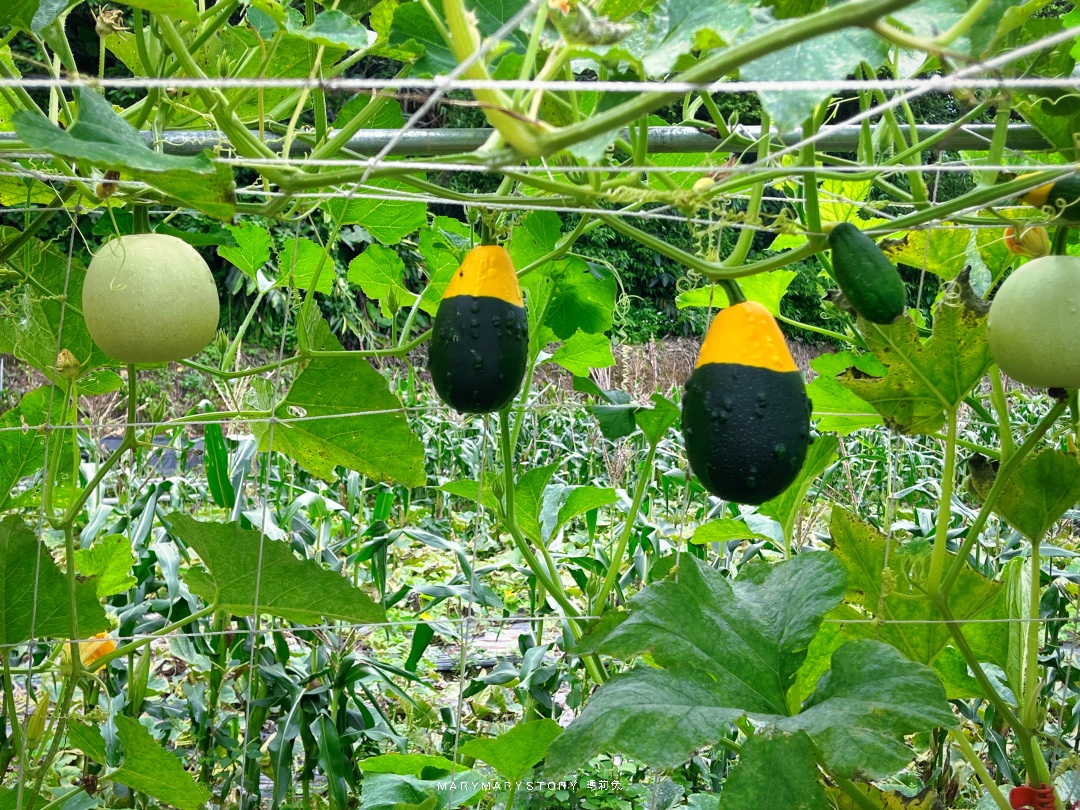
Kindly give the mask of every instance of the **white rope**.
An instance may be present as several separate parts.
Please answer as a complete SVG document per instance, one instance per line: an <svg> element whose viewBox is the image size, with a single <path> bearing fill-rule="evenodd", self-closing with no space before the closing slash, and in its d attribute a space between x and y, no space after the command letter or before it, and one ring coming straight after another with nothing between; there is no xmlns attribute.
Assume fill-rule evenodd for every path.
<svg viewBox="0 0 1080 810"><path fill-rule="evenodd" d="M384 90L393 91L413 89L422 91L471 90L488 89L563 92L590 91L620 93L695 93L828 92L840 92L866 90L902 91L921 87L929 83L942 92L964 89L1076 89L1076 80L1071 78L982 78L970 75L1001 63L991 59L949 75L925 79L821 80L720 81L705 83L656 80L630 81L587 81L498 79L478 80L457 78L451 74L428 79L420 78L288 78L234 77L211 78L173 77L109 77L101 79L89 76L52 78L44 77L0 78L0 88L19 87L26 89L66 89L80 87L108 89L241 89L245 88L322 90L355 93ZM1080 26L1024 47L1037 50L1080 36Z"/></svg>

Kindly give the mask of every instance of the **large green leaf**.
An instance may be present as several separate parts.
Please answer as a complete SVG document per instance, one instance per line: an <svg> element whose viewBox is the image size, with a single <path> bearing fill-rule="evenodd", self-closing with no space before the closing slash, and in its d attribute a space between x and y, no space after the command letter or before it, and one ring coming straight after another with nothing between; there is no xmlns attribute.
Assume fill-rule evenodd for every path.
<svg viewBox="0 0 1080 810"><path fill-rule="evenodd" d="M387 773L373 773L364 777L360 799L360 810L443 810L447 808L458 808L468 804L469 800L482 791L485 778L482 774L469 770L458 770L452 777L448 774L432 776L428 778Z"/></svg>
<svg viewBox="0 0 1080 810"><path fill-rule="evenodd" d="M911 762L912 752L904 743L904 735L957 725L938 675L929 667L908 661L892 646L870 639L848 641L833 654L831 670L819 681L817 689L799 714L778 722L779 727L788 731L805 730L823 753L829 771L835 775L873 779L893 774Z"/></svg>
<svg viewBox="0 0 1080 810"><path fill-rule="evenodd" d="M942 223L944 227L902 233L890 240L884 251L892 262L907 265L919 270L926 270L948 281L956 278L968 262L967 253L972 234L970 230L959 227L948 227L949 223Z"/></svg>
<svg viewBox="0 0 1080 810"><path fill-rule="evenodd" d="M66 576L56 567L47 548L17 516L9 516L0 520L0 645L18 644L31 639L53 638L68 639L71 635L71 617ZM91 581L76 583L76 607L79 637L86 638L111 626L97 598L95 583Z"/></svg>
<svg viewBox="0 0 1080 810"><path fill-rule="evenodd" d="M234 239L234 245L220 245L217 250L218 256L230 262L250 278L255 279L258 273L269 261L273 244L270 233L260 226L250 222L243 222L237 226L229 224L225 226Z"/></svg>
<svg viewBox="0 0 1080 810"><path fill-rule="evenodd" d="M691 538L691 542L699 545L713 543L727 543L732 541L751 540L758 542L773 542L773 538L759 533L749 528L743 520L731 518L723 518L703 523L696 527Z"/></svg>
<svg viewBox="0 0 1080 810"><path fill-rule="evenodd" d="M537 291L547 282L551 284L551 294L543 324L560 340L568 340L579 330L588 334L603 333L611 328L617 288L615 277L604 268L592 267L579 257L569 257L552 262L523 278L523 286L530 291Z"/></svg>
<svg viewBox="0 0 1080 810"><path fill-rule="evenodd" d="M807 553L777 566L760 586L749 582L732 582L691 555L683 555L677 575L651 585L631 598L625 619L598 636L584 638L579 652L601 652L628 661L648 652L655 666L640 666L612 678L593 694L582 713L550 748L548 766L561 774L600 751L618 751L658 767L671 767L683 761L693 749L716 742L726 725L744 714L786 715L786 693L824 614L841 601L844 587L842 567L830 554Z"/></svg>
<svg viewBox="0 0 1080 810"><path fill-rule="evenodd" d="M368 195L363 197L335 198L326 204L331 217L342 225L358 224L365 228L371 236L384 245L395 245L406 236L424 226L427 222L426 203L408 200L396 191L414 192L412 188L394 180L385 178L370 180L358 194ZM378 198L374 198L381 188L388 192Z"/></svg>
<svg viewBox="0 0 1080 810"><path fill-rule="evenodd" d="M986 309L972 302L965 277L961 277L958 295L947 295L935 306L932 333L923 341L914 322L906 315L889 325L879 325L860 319L858 325L867 345L887 369L885 377L868 376L857 369L850 369L838 376L839 382L875 408L891 428L906 434L923 434L936 432L946 422L946 409L955 409L987 370L992 361L986 338Z"/></svg>
<svg viewBox="0 0 1080 810"><path fill-rule="evenodd" d="M125 535L113 534L97 538L89 548L76 549L75 556L76 568L83 576L95 578L96 591L98 598L106 598L126 591L137 583L137 579L131 575L131 570L136 560L131 547L131 542Z"/></svg>
<svg viewBox="0 0 1080 810"><path fill-rule="evenodd" d="M118 0L119 4L141 9L158 14L172 16L187 22L197 22L200 16L194 0Z"/></svg>
<svg viewBox="0 0 1080 810"><path fill-rule="evenodd" d="M622 753L657 767L670 768L686 760L698 746L714 744L730 723L743 716L791 733L805 730L836 776L880 777L894 772L910 760L903 736L955 722L939 680L931 668L905 660L894 648L874 640L847 641L832 654L832 669L821 679L805 710L791 716L786 695L826 612L839 605L845 585L841 565L832 555L812 551L775 566L759 584L730 579L688 554L666 580L651 584L629 601L629 613L603 624L576 651L608 653L628 662L646 654L650 661L614 677L597 689L579 716L549 749L548 768L561 775L601 751Z"/></svg>
<svg viewBox="0 0 1080 810"><path fill-rule="evenodd" d="M887 42L868 29L857 28L832 32L773 52L742 67L739 77L748 81L772 81L779 77L797 77L801 80L820 81L841 80L864 62L876 69L883 64L888 53ZM831 97L828 90L786 90L759 92L762 104L770 114L773 123L782 133L798 129L818 105ZM768 36L758 27L752 32L758 36Z"/></svg>
<svg viewBox="0 0 1080 810"><path fill-rule="evenodd" d="M59 350L66 349L88 370L112 362L92 342L81 313L81 300L85 266L76 258L68 259L67 255L52 244L32 239L8 261L16 270L33 279L34 283L19 284L0 294L0 351L8 352L42 372L51 379ZM19 234L13 229L0 227L0 243L5 243Z"/></svg>
<svg viewBox="0 0 1080 810"><path fill-rule="evenodd" d="M114 718L116 734L123 752L123 759L119 767L108 770L107 779L122 784L156 799L163 804L185 810L197 810L210 799L209 791L185 771L183 763L177 756L163 748L138 720L118 713ZM76 720L69 727L70 743L84 752L88 757L102 765L107 765L105 740L98 728Z"/></svg>
<svg viewBox="0 0 1080 810"><path fill-rule="evenodd" d="M348 268L348 281L360 286L366 296L379 302L383 315L389 318L392 314L390 304L394 303L393 310L411 307L417 296L404 285L405 267L403 261L394 250L378 245L372 245L351 261Z"/></svg>
<svg viewBox="0 0 1080 810"><path fill-rule="evenodd" d="M590 485L568 486L560 484L550 484L545 491L540 516L541 540L546 543L568 522L582 514L614 503L618 500L616 490L612 488L601 488Z"/></svg>
<svg viewBox="0 0 1080 810"><path fill-rule="evenodd" d="M907 550L899 540L893 539L890 547L886 537L845 509L833 506L830 528L834 551L846 570L850 600L862 605L870 614L886 622L877 629L877 637L893 645L912 661L930 664L950 640L951 636L939 611L916 585L918 575L929 565L929 550L922 545L914 552ZM948 604L959 622L986 617L998 598L1001 585L987 579L966 565L950 591ZM882 577L887 570L890 582L883 592Z"/></svg>
<svg viewBox="0 0 1080 810"><path fill-rule="evenodd" d="M445 74L457 67L457 61L422 4L409 2L400 4L394 12L393 21L389 34L389 47L415 56L413 75L425 76ZM477 27L482 36L491 36L526 5L524 0L469 0L467 5L475 16ZM529 40L523 31L515 30L504 36L503 47L495 51L496 58L512 49L524 52ZM442 12L440 0L433 0L431 7L438 13Z"/></svg>
<svg viewBox="0 0 1080 810"><path fill-rule="evenodd" d="M312 240L303 237L287 242L278 254L278 259L280 272L279 283L286 284L290 281L299 289L307 289L312 286L317 269L319 273L315 287L316 291L328 295L333 292L337 272L334 261L323 247Z"/></svg>
<svg viewBox="0 0 1080 810"><path fill-rule="evenodd" d="M812 404L812 418L817 420L817 430L846 435L857 430L882 424L882 417L872 406L846 388L834 378L819 374L806 388Z"/></svg>
<svg viewBox="0 0 1080 810"><path fill-rule="evenodd" d="M550 360L577 376L587 376L592 368L606 368L614 365L615 361L612 353L610 340L602 333L587 334L580 329L557 348Z"/></svg>
<svg viewBox="0 0 1080 810"><path fill-rule="evenodd" d="M278 616L298 623L315 624L324 618L359 623L385 621L384 610L341 574L325 569L314 560L297 558L287 542L268 539L257 531L242 529L238 523L200 522L185 514L173 512L166 519L169 530L197 553L206 570L190 569L184 577L193 593L222 610L241 616L258 612Z"/></svg>
<svg viewBox="0 0 1080 810"><path fill-rule="evenodd" d="M788 810L821 810L828 806L821 782L811 740L805 733L786 734L770 726L754 734L743 744L738 765L724 784L723 803L724 810L761 810L765 808L784 808Z"/></svg>
<svg viewBox="0 0 1080 810"><path fill-rule="evenodd" d="M45 448L44 433L37 429L45 423L50 401L54 397L62 398L62 394L48 387L32 390L24 395L17 406L0 415L0 510L5 509L16 496L14 488L23 478L33 475L43 468ZM63 435L58 433L54 437Z"/></svg>
<svg viewBox="0 0 1080 810"><path fill-rule="evenodd" d="M1055 449L1045 449L1025 460L1005 484L994 507L995 511L1029 540L1038 542L1063 515L1080 501L1080 463L1075 456Z"/></svg>
<svg viewBox="0 0 1080 810"><path fill-rule="evenodd" d="M432 76L449 73L457 66L457 62L435 24L420 3L407 2L398 5L394 11L392 25L389 33L388 46L398 52L411 54L414 58L413 63L413 74L419 76Z"/></svg>
<svg viewBox="0 0 1080 810"><path fill-rule="evenodd" d="M521 218L514 229L508 246L508 250L516 268L520 270L537 261L554 250L561 235L562 221L557 213L550 211L532 211Z"/></svg>
<svg viewBox="0 0 1080 810"><path fill-rule="evenodd" d="M356 22L346 14L338 10L327 10L316 15L314 22L309 27L297 23L298 16L289 15L284 29L286 34L324 47L348 49L352 51L363 50L374 44L376 37L375 33Z"/></svg>
<svg viewBox="0 0 1080 810"><path fill-rule="evenodd" d="M781 300L798 273L791 270L777 270L748 277L739 281L740 286L747 300L759 302L775 316L779 314ZM676 299L677 308L704 307L719 309L728 306L728 299L723 287L717 283L681 292Z"/></svg>
<svg viewBox="0 0 1080 810"><path fill-rule="evenodd" d="M282 420L275 423L257 422L251 427L259 440L261 451L275 450L292 458L310 472L328 481L335 481L337 465L354 470L379 480L394 480L409 486L420 486L425 482L423 446L410 428L398 398L388 390L386 379L375 370L366 359L358 357L315 357L294 381L285 400L277 405L275 415ZM255 397L258 408L270 407L265 398ZM340 348L335 339L329 348Z"/></svg>
<svg viewBox="0 0 1080 810"><path fill-rule="evenodd" d="M840 384L836 378L849 368L853 367L862 373L872 376L884 376L888 370L873 354L843 351L823 354L811 360L810 365L817 375L807 388L813 406L812 417L818 420L818 430L846 435L855 430L882 424L882 418L872 406Z"/></svg>
<svg viewBox="0 0 1080 810"><path fill-rule="evenodd" d="M428 282L421 296L420 308L432 316L437 312L441 298L467 250L472 246L470 226L448 217L440 216L434 218L431 227L421 230L418 243L418 250L423 260L427 274Z"/></svg>
<svg viewBox="0 0 1080 810"><path fill-rule="evenodd" d="M152 150L136 129L114 112L110 104L94 90L77 86L73 91L78 105L78 120L65 131L37 113L22 110L14 114L15 131L29 147L74 160L84 161L100 169L116 171L152 186L190 206L220 219L230 221L235 213L235 185L231 169L226 164L214 163L209 149L196 156L170 155Z"/></svg>
<svg viewBox="0 0 1080 810"><path fill-rule="evenodd" d="M735 35L749 26L752 20L752 12L756 4L747 0L720 3L702 2L695 0L661 0L648 13L646 27L640 38L640 44L633 42L622 43L624 48L640 51L642 67L647 78L663 78L674 69L686 66L692 53L730 43Z"/></svg>
<svg viewBox="0 0 1080 810"><path fill-rule="evenodd" d="M527 771L543 759L552 741L562 733L562 728L551 719L540 719L518 725L496 738L479 738L468 741L460 747L460 754L485 761L503 776L512 781L522 780Z"/></svg>

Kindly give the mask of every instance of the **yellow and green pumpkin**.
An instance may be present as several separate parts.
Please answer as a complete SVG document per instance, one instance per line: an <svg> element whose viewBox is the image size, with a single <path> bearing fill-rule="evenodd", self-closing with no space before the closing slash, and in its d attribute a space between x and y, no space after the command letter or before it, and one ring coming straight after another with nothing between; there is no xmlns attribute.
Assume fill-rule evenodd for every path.
<svg viewBox="0 0 1080 810"><path fill-rule="evenodd" d="M528 323L522 293L512 261L506 250L499 246L487 245L473 248L465 257L445 291L435 318L429 349L428 367L435 389L441 400L455 410L465 413L486 413L499 410L512 402L520 390L528 358Z"/></svg>
<svg viewBox="0 0 1080 810"><path fill-rule="evenodd" d="M805 385L776 321L764 306L755 302L743 302L722 310L714 319L703 343L695 369L687 381L683 403L682 425L690 468L709 492L727 501L758 505L780 494L793 482L804 463L808 444L811 408Z"/></svg>

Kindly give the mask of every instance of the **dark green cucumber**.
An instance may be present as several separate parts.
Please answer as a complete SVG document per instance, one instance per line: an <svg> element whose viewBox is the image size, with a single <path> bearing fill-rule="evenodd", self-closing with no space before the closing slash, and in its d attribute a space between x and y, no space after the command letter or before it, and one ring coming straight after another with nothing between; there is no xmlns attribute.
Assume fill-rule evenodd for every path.
<svg viewBox="0 0 1080 810"><path fill-rule="evenodd" d="M906 306L906 287L897 270L874 241L849 222L836 224L828 237L832 253L833 276L850 304L857 314L874 323L889 324L904 313Z"/></svg>

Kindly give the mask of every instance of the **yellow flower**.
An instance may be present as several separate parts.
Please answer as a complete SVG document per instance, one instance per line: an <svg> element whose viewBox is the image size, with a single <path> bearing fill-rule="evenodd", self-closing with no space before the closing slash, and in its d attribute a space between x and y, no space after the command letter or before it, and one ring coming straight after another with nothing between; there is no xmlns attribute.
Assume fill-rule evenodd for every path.
<svg viewBox="0 0 1080 810"><path fill-rule="evenodd" d="M107 633L103 632L92 636L90 640L79 644L79 655L82 665L85 669L104 656L116 650L116 643ZM70 644L66 643L62 647L60 669L62 674L66 676L72 673L70 649Z"/></svg>

